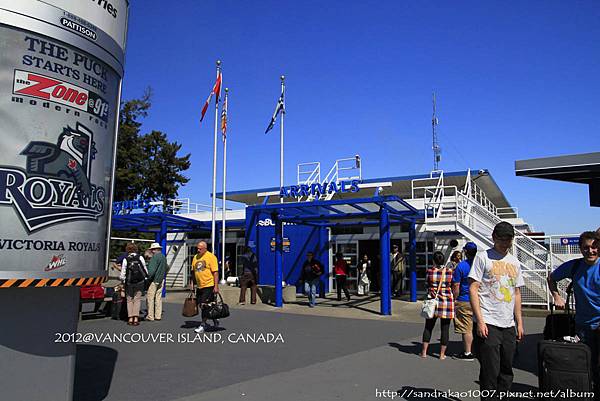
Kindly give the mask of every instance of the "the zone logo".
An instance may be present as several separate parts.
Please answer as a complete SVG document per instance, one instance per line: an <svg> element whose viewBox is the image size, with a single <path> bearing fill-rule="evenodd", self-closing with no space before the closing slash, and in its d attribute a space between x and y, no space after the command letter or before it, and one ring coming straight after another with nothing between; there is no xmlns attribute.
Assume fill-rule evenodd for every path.
<svg viewBox="0 0 600 401"><path fill-rule="evenodd" d="M17 167L0 167L0 205L11 205L15 207L28 232L33 232L50 225L66 221L88 219L96 220L104 214L105 189L90 182L91 167L96 151L92 132L78 122L75 129L65 126L56 143L34 141L29 143L21 154L27 156L25 171Z"/></svg>
<svg viewBox="0 0 600 401"><path fill-rule="evenodd" d="M44 271L51 271L57 269L66 265L67 260L65 254L60 254L62 255L54 255L48 265L44 268Z"/></svg>
<svg viewBox="0 0 600 401"><path fill-rule="evenodd" d="M14 70L13 94L29 96L50 101L87 112L107 121L109 109L107 102L97 94L70 83L45 76L40 74L19 70Z"/></svg>

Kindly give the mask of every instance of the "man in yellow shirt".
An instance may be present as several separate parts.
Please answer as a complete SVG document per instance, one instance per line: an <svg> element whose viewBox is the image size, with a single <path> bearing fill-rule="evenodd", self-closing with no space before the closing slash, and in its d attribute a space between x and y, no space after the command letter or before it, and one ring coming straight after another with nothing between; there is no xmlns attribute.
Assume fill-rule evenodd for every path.
<svg viewBox="0 0 600 401"><path fill-rule="evenodd" d="M218 262L216 256L207 250L207 243L201 240L197 245L197 252L192 261L192 266L193 276L197 285L196 292L196 299L198 304L202 311L202 322L200 326L194 330L198 333L203 333L205 329L207 318L205 313L205 309L208 303L213 302L215 298L215 294L219 292L218 284L219 280L218 267ZM219 321L214 318L213 323L216 328L219 324Z"/></svg>

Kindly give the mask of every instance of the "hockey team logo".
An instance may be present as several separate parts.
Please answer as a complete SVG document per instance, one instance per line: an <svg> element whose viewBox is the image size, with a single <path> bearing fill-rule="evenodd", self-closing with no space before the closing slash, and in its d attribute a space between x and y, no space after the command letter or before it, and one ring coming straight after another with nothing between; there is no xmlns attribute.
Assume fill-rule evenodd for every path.
<svg viewBox="0 0 600 401"><path fill-rule="evenodd" d="M63 254L59 254L61 255L56 255L52 257L51 261L49 263L44 269L44 271L50 271L55 270L62 267L66 265L67 260L65 255Z"/></svg>
<svg viewBox="0 0 600 401"><path fill-rule="evenodd" d="M26 156L26 170L16 167L0 167L0 205L12 205L17 211L26 228L30 233L50 225L68 221L86 219L96 220L104 214L105 189L90 182L92 162L97 151L93 139L93 132L83 125L77 122L75 129L68 126L64 128L56 143L37 141L30 142L20 154Z"/></svg>

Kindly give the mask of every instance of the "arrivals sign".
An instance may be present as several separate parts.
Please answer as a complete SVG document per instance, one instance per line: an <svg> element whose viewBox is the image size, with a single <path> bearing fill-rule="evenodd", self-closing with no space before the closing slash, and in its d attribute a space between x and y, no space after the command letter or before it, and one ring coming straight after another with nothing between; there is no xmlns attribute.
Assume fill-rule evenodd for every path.
<svg viewBox="0 0 600 401"><path fill-rule="evenodd" d="M80 1L48 0L0 0L0 125L0 207L0 252L0 279L98 277L104 275L111 210L115 149L128 5L126 0Z"/></svg>
<svg viewBox="0 0 600 401"><path fill-rule="evenodd" d="M293 198L314 196L316 198L330 194L339 193L355 193L360 190L359 185L361 181L359 180L355 180L335 182L326 183L328 182L316 183L309 185L301 184L303 185L294 185L280 188L280 197L285 198L291 197Z"/></svg>

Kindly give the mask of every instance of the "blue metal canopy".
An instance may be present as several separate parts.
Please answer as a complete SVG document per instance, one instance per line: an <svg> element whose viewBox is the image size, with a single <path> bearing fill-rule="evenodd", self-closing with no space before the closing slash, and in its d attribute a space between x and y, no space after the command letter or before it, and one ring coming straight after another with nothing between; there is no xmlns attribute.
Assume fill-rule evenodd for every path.
<svg viewBox="0 0 600 401"><path fill-rule="evenodd" d="M425 218L424 211L416 209L400 197L393 195L387 196L376 196L368 198L322 201L303 202L259 205L247 208L255 211L276 213L281 221L303 224L312 224L330 226L344 224L379 224L381 209L386 210L392 223L408 222Z"/></svg>
<svg viewBox="0 0 600 401"><path fill-rule="evenodd" d="M160 232L166 224L166 231L171 232L186 232L211 230L211 226L210 222L200 221L178 215L160 212L154 212L152 213L135 213L114 215L112 219L111 226L113 230L126 231L151 232Z"/></svg>
<svg viewBox="0 0 600 401"><path fill-rule="evenodd" d="M283 222L306 225L329 226L366 224L379 226L380 236L381 284L381 306L381 315L391 315L390 269L388 268L390 261L390 226L395 223L410 223L409 235L411 274L411 300L416 302L416 221L425 219L425 211L416 209L403 199L394 195L382 196L376 195L369 198L364 198L337 200L268 204L268 197L263 205L249 206L246 211L246 232L257 226L257 220L260 215L269 214L275 223L275 305L279 307L283 306L282 295Z"/></svg>

